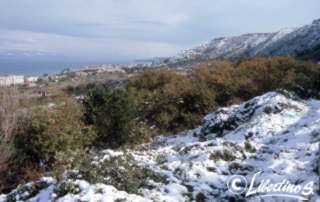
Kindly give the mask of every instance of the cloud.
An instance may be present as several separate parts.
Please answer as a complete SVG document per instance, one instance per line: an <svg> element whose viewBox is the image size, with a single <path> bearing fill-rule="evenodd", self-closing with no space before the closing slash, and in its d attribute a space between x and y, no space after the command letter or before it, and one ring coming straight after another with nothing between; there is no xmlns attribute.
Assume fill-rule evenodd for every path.
<svg viewBox="0 0 320 202"><path fill-rule="evenodd" d="M161 56L167 56L172 55L179 51L182 48L172 44L156 42L134 40L97 38L92 38L69 36L44 33L39 33L24 31L16 31L0 30L0 54L9 53L16 53L33 55L38 56L41 54L43 56L66 56L71 59L77 60L83 60L88 59L88 61L105 61L109 60L116 61L120 61L119 58L123 58L127 60L133 60L137 58Z"/></svg>
<svg viewBox="0 0 320 202"><path fill-rule="evenodd" d="M294 27L309 23L315 18L320 17L318 13L320 2L316 0L303 1L299 0L283 0L276 3L272 0L261 0L257 1L247 0L152 0L70 0L66 1L46 0L2 0L0 10L0 52L21 51L47 53L82 59L86 56L87 60L108 59L125 60L155 56L164 56L173 55L181 50L210 40L215 37L236 35L249 32L260 32L275 31L283 27Z"/></svg>

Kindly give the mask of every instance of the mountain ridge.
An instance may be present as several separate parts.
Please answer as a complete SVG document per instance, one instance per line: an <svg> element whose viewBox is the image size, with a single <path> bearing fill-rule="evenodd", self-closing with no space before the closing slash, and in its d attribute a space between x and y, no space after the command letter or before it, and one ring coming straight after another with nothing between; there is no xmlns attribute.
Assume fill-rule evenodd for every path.
<svg viewBox="0 0 320 202"><path fill-rule="evenodd" d="M316 47L320 45L320 19L316 19L311 24L296 28L285 28L276 32L266 33L249 33L237 36L215 38L209 42L190 49L184 50L176 56L153 61L154 64L159 64L164 63L171 64L197 60L216 59L228 59L235 60L244 57L267 56L287 56L298 57L302 53L311 52ZM319 59L315 58L311 56L307 59L315 60Z"/></svg>

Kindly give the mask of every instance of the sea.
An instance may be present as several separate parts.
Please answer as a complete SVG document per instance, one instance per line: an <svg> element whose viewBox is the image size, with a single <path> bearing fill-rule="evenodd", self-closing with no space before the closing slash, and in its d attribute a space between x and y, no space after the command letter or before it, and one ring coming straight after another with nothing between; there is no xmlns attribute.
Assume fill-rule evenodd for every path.
<svg viewBox="0 0 320 202"><path fill-rule="evenodd" d="M2 60L0 56L0 75L15 75L36 76L40 76L48 74L56 74L61 72L65 69L79 69L83 67L88 65L107 64L128 64L132 62L133 61L118 61L114 62L106 61L93 61L87 62L59 61L61 60L53 61L27 61L15 60L17 61L11 60Z"/></svg>
<svg viewBox="0 0 320 202"><path fill-rule="evenodd" d="M0 59L0 75L16 75L35 76L39 76L47 74L54 74L62 72L65 69L78 69L82 67L87 65L98 64L108 64L108 62L75 62L67 61L69 62L61 61L36 61L38 62L27 61L21 62L23 61L1 61Z"/></svg>

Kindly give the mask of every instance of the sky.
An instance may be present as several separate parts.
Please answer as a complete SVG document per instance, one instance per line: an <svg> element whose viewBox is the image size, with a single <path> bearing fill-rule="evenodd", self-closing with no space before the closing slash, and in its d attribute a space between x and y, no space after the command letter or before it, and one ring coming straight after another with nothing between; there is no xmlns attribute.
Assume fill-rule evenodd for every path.
<svg viewBox="0 0 320 202"><path fill-rule="evenodd" d="M35 68L48 70L56 64L62 66L79 63L124 63L139 59L170 56L175 55L182 50L207 42L216 37L237 35L254 32L269 32L276 31L282 28L296 27L311 23L315 19L320 18L320 0L314 0L182 0L0 0L0 74Z"/></svg>

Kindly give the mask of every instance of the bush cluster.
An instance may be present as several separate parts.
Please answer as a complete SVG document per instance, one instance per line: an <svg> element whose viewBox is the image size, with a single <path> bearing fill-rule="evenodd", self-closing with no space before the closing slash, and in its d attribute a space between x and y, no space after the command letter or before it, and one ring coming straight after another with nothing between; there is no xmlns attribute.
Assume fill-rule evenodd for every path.
<svg viewBox="0 0 320 202"><path fill-rule="evenodd" d="M218 107L239 103L270 91L281 90L285 89L291 91L304 98L319 96L320 84L320 66L317 64L298 61L292 58L284 57L277 57L273 58L258 58L242 60L234 63L227 61L221 61L211 60L203 62L193 68L191 72L184 75L168 70L149 70L142 73L131 79L127 85L127 89L138 101L139 116L147 123L151 126L156 126L160 131L169 132L176 132L197 126L204 115L214 110Z"/></svg>
<svg viewBox="0 0 320 202"><path fill-rule="evenodd" d="M312 63L298 61L292 58L282 57L278 57L274 58L259 58L243 60L236 63L226 62L228 61L221 62L209 61L201 64L195 68L192 74L200 81L207 83L207 86L216 93L216 101L220 106L249 99L267 92L280 89L284 89L295 92L300 96L305 98L319 95L320 83L320 69L319 65Z"/></svg>
<svg viewBox="0 0 320 202"><path fill-rule="evenodd" d="M18 100L18 96L13 93L0 93L0 150L3 154L0 159L0 192L5 191L20 182L38 177L43 172L52 171L60 173L68 169L74 168L78 160L92 148L117 148L137 145L151 140L154 134L175 133L190 128L194 128L200 123L203 116L219 107L237 103L268 92L283 89L291 91L304 98L319 97L320 87L320 65L312 63L299 61L285 57L278 57L274 58L260 58L248 59L235 62L209 60L201 63L188 72L183 74L168 70L147 70L130 78L126 85L121 87L90 86L82 102L60 92L51 92L50 98L34 100L33 105L24 108ZM142 184L136 184L125 187L126 181L122 182L117 186L117 181L122 180L116 172L113 179L115 185L122 189L127 190L133 188L135 192ZM224 158L228 160L235 158L228 153L224 152L210 155L213 159ZM131 180L145 178L138 168L135 176L126 176ZM115 168L111 167L100 172L98 176L115 172ZM255 151L248 142L245 146L247 151ZM30 116L20 116L21 112L26 111L30 111ZM95 173L91 172L87 173L90 179ZM128 175L119 171L121 175Z"/></svg>
<svg viewBox="0 0 320 202"><path fill-rule="evenodd" d="M62 97L56 105L51 108L41 107L35 108L30 118L21 120L15 132L14 139L14 143L18 159L21 162L33 162L39 165L44 165L49 167L55 164L59 153L71 153L77 150L83 150L85 147L90 145L95 138L95 134L92 128L85 126L81 120L82 118L82 114L79 104L74 100L67 97Z"/></svg>
<svg viewBox="0 0 320 202"><path fill-rule="evenodd" d="M169 132L176 132L187 128L191 128L199 124L201 119L204 114L215 109L215 93L208 88L204 84L191 79L184 75L180 75L173 71L161 70L149 70L134 78L130 81L127 87L128 91L137 98L139 107L139 113L145 122L152 126L155 126L162 131Z"/></svg>
<svg viewBox="0 0 320 202"><path fill-rule="evenodd" d="M106 159L102 162L92 164L92 159L88 158L81 161L77 168L81 177L87 181L94 184L99 183L106 183L115 187L119 190L127 191L128 193L139 194L139 189L144 187L153 186L147 181L151 180L155 182L168 183L165 177L147 168L141 166L135 161L133 156L126 153L120 156L116 156Z"/></svg>
<svg viewBox="0 0 320 202"><path fill-rule="evenodd" d="M26 164L22 166L16 164L15 159L16 154L15 148L13 143L14 137L13 131L17 128L18 124L18 120L27 117L28 109L24 109L23 106L24 95L20 92L18 88L14 87L0 87L0 153L1 151L0 160L0 193L7 191L14 187L16 183L21 181L21 179L25 178L29 178L30 175L34 175L30 172L29 167L36 171L36 170L32 165Z"/></svg>
<svg viewBox="0 0 320 202"><path fill-rule="evenodd" d="M108 147L115 148L129 144L132 145L146 141L148 138L149 133L148 128L144 123L139 120L136 99L124 89L113 89L108 87L98 86L89 92L83 102L84 110L84 120L86 124L94 126L96 130L97 134L94 145L100 147Z"/></svg>
<svg viewBox="0 0 320 202"><path fill-rule="evenodd" d="M81 106L77 101L72 98L60 93L53 95L49 103L33 101L30 103L27 102L23 103L20 100L21 94L18 93L13 96L8 97L5 99L13 99L5 102L2 99L0 103L1 107L14 113L15 118L11 117L11 122L6 122L6 126L10 123L11 133L5 136L5 133L0 133L1 137L0 151L3 152L0 168L0 192L4 192L8 191L19 183L23 183L28 181L37 179L46 172L56 169L61 166L65 168L71 168L75 155L84 151L87 147L91 146L93 141L96 137L93 128L84 124ZM15 103L14 108L7 103ZM25 96L23 100L29 100Z"/></svg>

